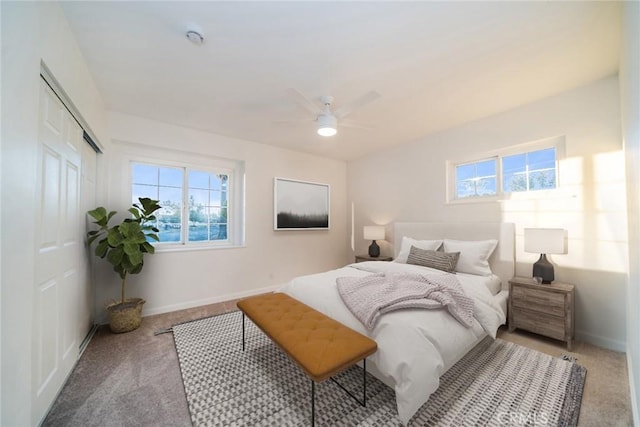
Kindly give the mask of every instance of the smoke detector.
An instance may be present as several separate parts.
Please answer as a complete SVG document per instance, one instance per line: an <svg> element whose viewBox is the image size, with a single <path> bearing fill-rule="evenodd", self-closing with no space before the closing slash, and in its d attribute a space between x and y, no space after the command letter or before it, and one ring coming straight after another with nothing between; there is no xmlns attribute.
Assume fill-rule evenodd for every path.
<svg viewBox="0 0 640 427"><path fill-rule="evenodd" d="M186 32L186 36L192 43L197 45L201 45L204 43L204 39L203 35L199 32L192 30L190 30Z"/></svg>

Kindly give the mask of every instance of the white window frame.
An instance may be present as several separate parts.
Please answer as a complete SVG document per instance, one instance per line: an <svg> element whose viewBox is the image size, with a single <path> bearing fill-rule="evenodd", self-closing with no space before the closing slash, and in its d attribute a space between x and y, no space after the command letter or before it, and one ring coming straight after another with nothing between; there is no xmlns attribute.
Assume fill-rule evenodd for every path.
<svg viewBox="0 0 640 427"><path fill-rule="evenodd" d="M561 187L560 172L561 162L566 156L566 143L564 135L537 141L521 144L471 157L457 160L447 160L446 165L446 204L455 204L492 202L510 199L539 199L551 197L557 194ZM543 190L530 190L514 192L503 192L503 178L502 161L503 157L543 150L549 148L555 148L556 160L555 158L556 188ZM496 158L496 195L486 196L473 196L461 198L457 198L457 186L456 167L468 164L481 162Z"/></svg>
<svg viewBox="0 0 640 427"><path fill-rule="evenodd" d="M133 160L129 162L131 174L130 177L130 195L133 200L132 192L133 180L132 172L134 164L140 164L163 168L180 169L182 172L182 192L181 241L177 242L152 242L156 247L173 246L229 246L234 241L233 236L234 195L233 196L234 185L233 170L225 168L218 168L188 165L181 166L171 165L147 161L137 161ZM189 233L189 171L195 171L208 173L217 175L222 173L228 177L227 186L227 238L223 240L214 240L192 241L188 241Z"/></svg>
<svg viewBox="0 0 640 427"><path fill-rule="evenodd" d="M152 242L158 252L188 251L245 247L245 161L221 158L177 150L153 147L147 147L134 143L113 141L122 147L122 179L120 185L124 210L131 206L132 198L133 163L146 164L163 167L184 169L183 176L183 199L188 196L188 170L195 170L214 173L226 173L229 178L227 198L227 240L190 242L186 239L189 228L184 226L186 217L188 226L188 203L183 202L182 210L183 220L181 234L182 242Z"/></svg>
<svg viewBox="0 0 640 427"><path fill-rule="evenodd" d="M500 183L497 181L500 179L501 175L499 170L500 166L500 158L497 156L489 156L491 157L486 157L475 160L457 163L453 165L452 177L454 181L454 186L453 193L457 200L467 200L465 199L483 200L483 201L496 199L500 192ZM496 163L496 173L495 177L496 181L496 194L488 195L479 195L461 198L457 198L457 167L462 166L481 163L491 160L494 160Z"/></svg>

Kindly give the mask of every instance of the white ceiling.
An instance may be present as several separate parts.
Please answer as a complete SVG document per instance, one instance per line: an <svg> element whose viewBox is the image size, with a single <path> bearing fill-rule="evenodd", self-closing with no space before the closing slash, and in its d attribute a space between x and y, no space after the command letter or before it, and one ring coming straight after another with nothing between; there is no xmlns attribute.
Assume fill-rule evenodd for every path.
<svg viewBox="0 0 640 427"><path fill-rule="evenodd" d="M620 46L621 7L613 2L223 2L65 2L61 3L108 109L230 136L350 161L380 149L402 143L571 89L617 72ZM321 95L334 95L337 108L374 89L382 97L351 114L347 117L372 129L340 128L337 136L326 138L315 135L315 117L287 96L287 88L295 88L318 102ZM191 27L203 32L206 42L200 46L190 43L184 35ZM301 119L301 123L285 124L278 121Z"/></svg>

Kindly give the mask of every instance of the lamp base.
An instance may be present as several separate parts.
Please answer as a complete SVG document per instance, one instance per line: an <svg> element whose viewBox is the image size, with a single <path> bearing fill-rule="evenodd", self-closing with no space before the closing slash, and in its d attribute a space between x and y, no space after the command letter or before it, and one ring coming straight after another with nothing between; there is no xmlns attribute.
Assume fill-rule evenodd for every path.
<svg viewBox="0 0 640 427"><path fill-rule="evenodd" d="M369 247L368 252L370 257L378 257L380 254L380 248L377 244L375 240L373 240L371 245Z"/></svg>
<svg viewBox="0 0 640 427"><path fill-rule="evenodd" d="M542 277L542 284L551 284L554 279L554 269L553 265L547 259L545 254L541 254L539 260L533 264L533 272L532 277Z"/></svg>

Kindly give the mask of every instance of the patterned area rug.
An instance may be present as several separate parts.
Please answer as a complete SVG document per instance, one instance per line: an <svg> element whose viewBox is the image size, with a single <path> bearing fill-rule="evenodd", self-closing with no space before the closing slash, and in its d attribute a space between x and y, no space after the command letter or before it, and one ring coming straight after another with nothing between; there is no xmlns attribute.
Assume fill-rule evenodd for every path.
<svg viewBox="0 0 640 427"><path fill-rule="evenodd" d="M192 422L197 426L301 426L310 424L310 406L311 387L309 378L250 321L246 320L247 342L246 352L242 352L242 316L240 311L173 326L173 332ZM441 378L441 385L410 421L410 426L517 426L522 425L575 426L578 420L586 369L576 364L504 341L487 338L462 359ZM369 374L367 380L367 407L362 407L330 380L316 385L316 426L403 426L397 417L394 391ZM361 396L362 370L356 366L339 375L337 379L357 396Z"/></svg>

